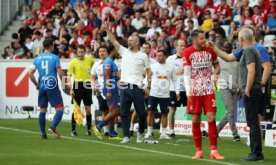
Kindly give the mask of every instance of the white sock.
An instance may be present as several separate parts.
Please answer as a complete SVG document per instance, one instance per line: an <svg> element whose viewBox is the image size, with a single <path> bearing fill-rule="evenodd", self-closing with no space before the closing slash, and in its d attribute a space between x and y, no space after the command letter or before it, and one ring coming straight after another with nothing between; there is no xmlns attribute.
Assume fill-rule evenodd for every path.
<svg viewBox="0 0 276 165"><path fill-rule="evenodd" d="M169 129L169 134L173 134L174 132L174 130L173 129Z"/></svg>
<svg viewBox="0 0 276 165"><path fill-rule="evenodd" d="M118 124L114 124L114 129L116 133L118 129Z"/></svg>
<svg viewBox="0 0 276 165"><path fill-rule="evenodd" d="M152 134L153 130L153 127L150 127L149 125L147 133L148 132L150 134Z"/></svg>
<svg viewBox="0 0 276 165"><path fill-rule="evenodd" d="M130 123L130 131L133 131L134 127L134 123Z"/></svg>
<svg viewBox="0 0 276 165"><path fill-rule="evenodd" d="M167 132L166 128L162 128L161 133L163 135L165 135Z"/></svg>
<svg viewBox="0 0 276 165"><path fill-rule="evenodd" d="M216 152L218 151L216 150L211 150L211 154L215 153Z"/></svg>
<svg viewBox="0 0 276 165"><path fill-rule="evenodd" d="M103 127L104 133L107 132L108 132L109 128L109 126L105 126Z"/></svg>

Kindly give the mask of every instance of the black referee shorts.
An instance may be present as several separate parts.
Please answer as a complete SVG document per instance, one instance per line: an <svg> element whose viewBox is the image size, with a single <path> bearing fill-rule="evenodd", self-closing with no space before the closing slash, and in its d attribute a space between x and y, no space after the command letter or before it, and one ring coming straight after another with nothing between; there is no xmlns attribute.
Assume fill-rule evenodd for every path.
<svg viewBox="0 0 276 165"><path fill-rule="evenodd" d="M94 102L92 102L92 92L91 83L89 82L74 82L73 88L74 94L75 92L75 96L74 98L79 106L80 105L82 100L84 102L82 103L86 106L92 106L90 105ZM72 100L72 105L73 103L73 98Z"/></svg>
<svg viewBox="0 0 276 165"><path fill-rule="evenodd" d="M170 91L170 100L171 98L170 105L172 107L180 107L182 103L182 106L187 106L187 98L186 93L185 91L181 91L180 94L180 100L177 100L176 96L176 92L174 91Z"/></svg>

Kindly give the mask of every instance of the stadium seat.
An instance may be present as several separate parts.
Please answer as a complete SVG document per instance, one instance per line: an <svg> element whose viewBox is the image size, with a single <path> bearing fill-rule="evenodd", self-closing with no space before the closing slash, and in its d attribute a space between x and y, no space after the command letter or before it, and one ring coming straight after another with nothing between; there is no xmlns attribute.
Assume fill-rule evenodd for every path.
<svg viewBox="0 0 276 165"><path fill-rule="evenodd" d="M274 46L273 43L273 39L275 39L275 35L265 35L264 40L264 46L266 47L270 47Z"/></svg>

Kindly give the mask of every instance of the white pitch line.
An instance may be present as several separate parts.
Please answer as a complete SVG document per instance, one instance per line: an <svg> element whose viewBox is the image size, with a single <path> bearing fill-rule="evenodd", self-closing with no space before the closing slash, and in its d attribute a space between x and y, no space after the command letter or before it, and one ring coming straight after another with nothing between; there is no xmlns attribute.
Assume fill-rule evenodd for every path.
<svg viewBox="0 0 276 165"><path fill-rule="evenodd" d="M116 144L115 144L99 141L83 139L69 137L67 136L63 136L60 138L73 140L77 141L88 142L90 142L94 143L107 145L121 148L125 148L135 150L147 152L158 154L160 154L175 157L179 157L187 159L191 159L191 156L185 155L176 154L174 153L164 152L153 150L146 149L135 147L133 147L121 144L122 145ZM219 161L208 159L200 159L197 161L203 161L208 162L225 165L240 165L238 164L228 162L220 161ZM17 129L5 127L0 127L0 129L9 130L19 132L29 133L34 134L41 134L38 132L31 131L25 130Z"/></svg>
<svg viewBox="0 0 276 165"><path fill-rule="evenodd" d="M28 68L26 67L18 77L14 83L15 86L18 86L23 79L26 75L28 72Z"/></svg>

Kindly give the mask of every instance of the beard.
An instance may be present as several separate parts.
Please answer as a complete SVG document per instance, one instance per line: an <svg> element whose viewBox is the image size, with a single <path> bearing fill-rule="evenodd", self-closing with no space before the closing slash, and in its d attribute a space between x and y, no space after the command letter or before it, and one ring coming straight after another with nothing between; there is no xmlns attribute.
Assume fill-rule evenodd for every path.
<svg viewBox="0 0 276 165"><path fill-rule="evenodd" d="M128 48L130 50L134 49L133 48L133 46L129 45Z"/></svg>

